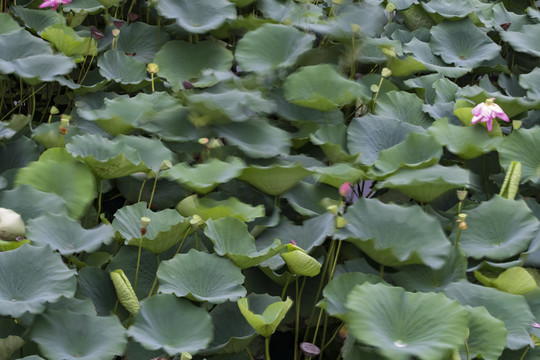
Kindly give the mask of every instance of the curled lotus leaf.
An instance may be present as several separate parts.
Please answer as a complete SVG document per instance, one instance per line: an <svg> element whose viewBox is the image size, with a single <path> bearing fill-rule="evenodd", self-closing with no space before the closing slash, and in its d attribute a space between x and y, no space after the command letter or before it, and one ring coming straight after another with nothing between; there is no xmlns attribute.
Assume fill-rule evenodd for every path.
<svg viewBox="0 0 540 360"><path fill-rule="evenodd" d="M313 172L305 168L300 163L296 163L285 165L280 165L276 164L265 167L252 165L244 169L239 179L247 182L258 189L270 195L278 195L283 193L290 189L305 177L312 174Z"/></svg>

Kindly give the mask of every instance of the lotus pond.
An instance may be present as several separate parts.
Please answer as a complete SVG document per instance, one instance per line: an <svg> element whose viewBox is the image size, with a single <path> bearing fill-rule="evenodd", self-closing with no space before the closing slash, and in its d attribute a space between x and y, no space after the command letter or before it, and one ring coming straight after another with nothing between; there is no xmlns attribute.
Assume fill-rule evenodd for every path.
<svg viewBox="0 0 540 360"><path fill-rule="evenodd" d="M535 0L29 0L0 0L0 360L114 360L253 360L257 359L526 360L540 359L540 188L540 11Z"/></svg>

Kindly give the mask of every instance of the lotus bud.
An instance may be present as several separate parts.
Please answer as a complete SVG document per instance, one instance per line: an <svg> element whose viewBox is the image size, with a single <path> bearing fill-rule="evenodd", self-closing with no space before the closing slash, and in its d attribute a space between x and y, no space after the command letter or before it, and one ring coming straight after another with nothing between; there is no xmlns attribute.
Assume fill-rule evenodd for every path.
<svg viewBox="0 0 540 360"><path fill-rule="evenodd" d="M344 182L339 188L339 194L343 197L345 197L349 195L352 191L351 183L349 182Z"/></svg>
<svg viewBox="0 0 540 360"><path fill-rule="evenodd" d="M90 26L90 31L91 37L92 37L97 41L98 41L104 38L106 36L101 32L93 25Z"/></svg>
<svg viewBox="0 0 540 360"><path fill-rule="evenodd" d="M151 221L151 219L147 217L141 217L141 225L140 232L141 230L141 235L145 235L147 231L148 230L146 230L149 225Z"/></svg>
<svg viewBox="0 0 540 360"><path fill-rule="evenodd" d="M348 220L340 216L336 217L336 228L339 229L344 227L348 224Z"/></svg>
<svg viewBox="0 0 540 360"><path fill-rule="evenodd" d="M459 201L464 201L468 194L467 190L457 190L457 196Z"/></svg>
<svg viewBox="0 0 540 360"><path fill-rule="evenodd" d="M222 141L219 139L211 139L208 144L207 147L211 149L216 148L222 147L224 145Z"/></svg>
<svg viewBox="0 0 540 360"><path fill-rule="evenodd" d="M353 33L360 33L361 31L361 27L357 24L351 24L351 29Z"/></svg>
<svg viewBox="0 0 540 360"><path fill-rule="evenodd" d="M379 86L376 84L372 84L370 87L371 92L376 93L379 91Z"/></svg>
<svg viewBox="0 0 540 360"><path fill-rule="evenodd" d="M112 32L113 37L115 37L115 38L119 36L120 32L120 30L118 29L113 29Z"/></svg>
<svg viewBox="0 0 540 360"><path fill-rule="evenodd" d="M298 275L313 277L319 274L321 268L321 264L317 260L310 256L302 249L292 244L288 244L287 247L288 252L281 253L280 255L284 260L287 266L292 273Z"/></svg>
<svg viewBox="0 0 540 360"><path fill-rule="evenodd" d="M467 225L465 221L467 214L461 213L458 215L458 219L457 221L459 225L459 229L463 230L467 229Z"/></svg>
<svg viewBox="0 0 540 360"><path fill-rule="evenodd" d="M199 144L203 145L207 145L209 141L209 139L207 138L199 138L198 141Z"/></svg>
<svg viewBox="0 0 540 360"><path fill-rule="evenodd" d="M172 168L172 164L171 161L167 160L164 160L161 165L160 170L167 170L171 168Z"/></svg>
<svg viewBox="0 0 540 360"><path fill-rule="evenodd" d="M384 78L388 78L392 75L392 71L388 68L384 67L386 68L383 68L381 74Z"/></svg>
<svg viewBox="0 0 540 360"><path fill-rule="evenodd" d="M190 360L192 359L192 355L191 354L187 352L183 352L181 355L181 359L179 360Z"/></svg>
<svg viewBox="0 0 540 360"><path fill-rule="evenodd" d="M138 19L139 15L135 13L129 13L128 15L129 21L130 23L136 21Z"/></svg>
<svg viewBox="0 0 540 360"><path fill-rule="evenodd" d="M57 107L56 106L52 106L50 109L50 114L53 115L59 114L59 111Z"/></svg>
<svg viewBox="0 0 540 360"><path fill-rule="evenodd" d="M23 221L21 216L13 210L4 208L0 208L0 239L7 241L13 241L17 239L17 237L25 235L25 225Z"/></svg>
<svg viewBox="0 0 540 360"><path fill-rule="evenodd" d="M69 121L71 117L68 115L66 115L62 114L59 127L59 133L63 135L66 135L68 132Z"/></svg>
<svg viewBox="0 0 540 360"><path fill-rule="evenodd" d="M520 128L522 124L522 121L518 120L514 120L512 121L512 125L514 129L515 130L516 130Z"/></svg>
<svg viewBox="0 0 540 360"><path fill-rule="evenodd" d="M204 220L198 215L196 214L194 215L193 215L189 222L194 230L195 230L204 225L205 224Z"/></svg>
<svg viewBox="0 0 540 360"><path fill-rule="evenodd" d="M121 269L110 272L110 277L112 281L115 288L117 294L118 300L130 313L134 315L140 311L140 305L138 300L129 280Z"/></svg>
<svg viewBox="0 0 540 360"><path fill-rule="evenodd" d="M336 205L328 205L326 209L331 213L335 215L339 214L338 213L338 206Z"/></svg>
<svg viewBox="0 0 540 360"><path fill-rule="evenodd" d="M153 63L149 63L146 68L147 72L149 72L151 74L157 74L159 71L159 66L157 64Z"/></svg>
<svg viewBox="0 0 540 360"><path fill-rule="evenodd" d="M124 21L119 20L115 20L114 22L113 20L113 23L117 29L119 29L124 25Z"/></svg>
<svg viewBox="0 0 540 360"><path fill-rule="evenodd" d="M385 8L385 11L388 13L392 13L395 9L396 11L396 7L395 4L391 3L388 3Z"/></svg>

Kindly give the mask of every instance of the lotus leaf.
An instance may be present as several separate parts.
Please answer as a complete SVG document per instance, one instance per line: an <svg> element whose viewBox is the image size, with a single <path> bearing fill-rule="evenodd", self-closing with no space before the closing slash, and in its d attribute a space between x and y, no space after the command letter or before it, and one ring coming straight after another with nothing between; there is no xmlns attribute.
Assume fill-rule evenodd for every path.
<svg viewBox="0 0 540 360"><path fill-rule="evenodd" d="M98 61L98 65L101 75L108 80L112 80L122 84L138 84L146 79L146 67L144 63L133 58L120 51L112 50L108 50Z"/></svg>
<svg viewBox="0 0 540 360"><path fill-rule="evenodd" d="M267 194L275 196L283 193L290 189L302 179L311 174L312 174L312 171L308 170L298 163L286 165L279 165L275 164L269 167L256 166L252 165L244 169L239 179L247 182Z"/></svg>
<svg viewBox="0 0 540 360"><path fill-rule="evenodd" d="M391 91L386 93L377 101L375 109L375 114L387 117L391 117L407 123L425 128L429 127L432 122L428 115L425 114L422 110L423 101L419 98L416 95L401 91Z"/></svg>
<svg viewBox="0 0 540 360"><path fill-rule="evenodd" d="M47 40L53 44L57 50L63 53L67 56L74 58L76 62L81 62L86 55L91 56L97 54L97 45L95 40L90 37L81 37L70 27L60 24L53 24L42 30L40 35L43 39Z"/></svg>
<svg viewBox="0 0 540 360"><path fill-rule="evenodd" d="M540 158L536 150L538 141L538 137L540 133L540 129L536 128L530 129L522 129L514 132L503 140L500 152L501 161L501 165L508 169L512 161L519 159L522 165L522 170L521 181L531 181L535 183L540 183Z"/></svg>
<svg viewBox="0 0 540 360"><path fill-rule="evenodd" d="M264 216L264 205L252 206L244 203L235 198L231 198L224 200L215 200L207 197L199 199L196 194L182 200L176 207L179 213L185 216L199 215L203 220L212 219L217 219L227 217L232 217L237 218L245 222L248 222L260 217Z"/></svg>
<svg viewBox="0 0 540 360"><path fill-rule="evenodd" d="M284 318L291 306L293 302L289 297L285 301L281 301L278 297L269 296L268 294L258 295L254 294L249 297L240 299L237 304L244 317L251 326L258 333L264 337L270 337L275 331L280 323Z"/></svg>
<svg viewBox="0 0 540 360"><path fill-rule="evenodd" d="M46 28L51 25L59 23L61 18L59 14L55 11L51 10L42 10L32 9L26 8L22 6L11 6L10 9L15 15L23 21L25 26L34 30L39 34ZM5 21L9 24L7 19L1 22ZM0 29L0 33L2 32Z"/></svg>

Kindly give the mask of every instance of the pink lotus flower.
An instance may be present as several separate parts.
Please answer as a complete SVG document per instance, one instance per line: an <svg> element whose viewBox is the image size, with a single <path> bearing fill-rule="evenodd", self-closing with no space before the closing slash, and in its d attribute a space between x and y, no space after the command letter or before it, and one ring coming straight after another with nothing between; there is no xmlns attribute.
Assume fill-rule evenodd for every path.
<svg viewBox="0 0 540 360"><path fill-rule="evenodd" d="M42 4L38 7L40 8L51 7L55 10L57 9L59 5L72 3L70 2L73 0L44 0Z"/></svg>
<svg viewBox="0 0 540 360"><path fill-rule="evenodd" d="M346 197L352 192L352 188L350 182L344 182L339 188L339 193L342 197Z"/></svg>
<svg viewBox="0 0 540 360"><path fill-rule="evenodd" d="M485 122L487 126L488 131L492 131L492 123L493 119L498 118L506 122L509 122L509 118L505 113L500 106L494 103L495 98L489 98L483 103L481 103L475 106L472 111L473 115L472 124L475 124L479 122Z"/></svg>

